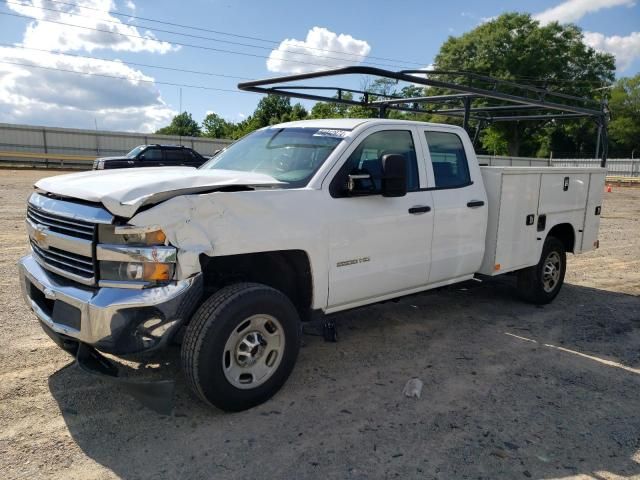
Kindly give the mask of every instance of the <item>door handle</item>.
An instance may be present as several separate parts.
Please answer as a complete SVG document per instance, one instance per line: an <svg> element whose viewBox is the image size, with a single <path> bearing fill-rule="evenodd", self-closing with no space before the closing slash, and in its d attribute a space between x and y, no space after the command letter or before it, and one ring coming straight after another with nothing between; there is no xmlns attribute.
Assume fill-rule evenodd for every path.
<svg viewBox="0 0 640 480"><path fill-rule="evenodd" d="M419 214L426 213L432 210L430 206L415 206L410 208L409 207L408 212L411 214Z"/></svg>
<svg viewBox="0 0 640 480"><path fill-rule="evenodd" d="M479 207L484 206L485 202L484 201L476 200L472 200L467 203L467 207L471 208L475 208Z"/></svg>

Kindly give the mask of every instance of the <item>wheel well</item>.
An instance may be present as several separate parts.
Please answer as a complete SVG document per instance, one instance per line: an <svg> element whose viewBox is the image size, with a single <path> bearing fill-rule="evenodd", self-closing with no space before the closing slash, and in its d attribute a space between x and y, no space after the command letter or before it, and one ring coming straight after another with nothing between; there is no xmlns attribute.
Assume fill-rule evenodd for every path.
<svg viewBox="0 0 640 480"><path fill-rule="evenodd" d="M562 242L567 252L574 252L575 240L575 235L574 230L571 224L566 223L556 225L549 231L548 236L552 236L556 238Z"/></svg>
<svg viewBox="0 0 640 480"><path fill-rule="evenodd" d="M286 250L214 257L201 256L200 260L202 268L205 292L208 294L225 286L234 283L247 281L265 284L282 292L289 298L296 307L302 320L307 320L311 314L312 296L312 277L310 263L306 252L299 250Z"/></svg>

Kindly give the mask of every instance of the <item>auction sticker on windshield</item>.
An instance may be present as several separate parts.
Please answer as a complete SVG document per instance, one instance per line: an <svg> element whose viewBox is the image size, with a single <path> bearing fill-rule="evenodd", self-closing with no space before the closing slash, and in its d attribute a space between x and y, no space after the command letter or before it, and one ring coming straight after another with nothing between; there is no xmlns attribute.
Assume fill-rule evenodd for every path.
<svg viewBox="0 0 640 480"><path fill-rule="evenodd" d="M318 136L338 138L343 138L347 137L350 131L349 130L329 129L320 129L312 136Z"/></svg>

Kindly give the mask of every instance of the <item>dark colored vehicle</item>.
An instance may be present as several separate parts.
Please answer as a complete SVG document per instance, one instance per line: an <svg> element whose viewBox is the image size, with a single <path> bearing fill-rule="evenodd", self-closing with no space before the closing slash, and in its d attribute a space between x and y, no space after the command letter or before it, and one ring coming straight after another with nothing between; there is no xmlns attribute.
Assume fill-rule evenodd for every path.
<svg viewBox="0 0 640 480"><path fill-rule="evenodd" d="M95 160L92 168L96 170L122 168L152 167L165 166L187 166L198 167L209 160L192 149L184 146L166 145L157 145L141 145L135 148L125 155L117 157L102 157Z"/></svg>

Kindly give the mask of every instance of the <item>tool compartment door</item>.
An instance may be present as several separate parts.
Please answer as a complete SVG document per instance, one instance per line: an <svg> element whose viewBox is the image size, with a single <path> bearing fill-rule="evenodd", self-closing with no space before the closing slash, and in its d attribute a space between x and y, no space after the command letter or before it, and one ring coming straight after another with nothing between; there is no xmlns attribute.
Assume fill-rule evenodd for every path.
<svg viewBox="0 0 640 480"><path fill-rule="evenodd" d="M535 173L527 174L504 174L502 182L500 218L498 226L495 264L500 266L496 273L510 271L538 263L536 244L536 227L538 199L540 184L540 175Z"/></svg>

